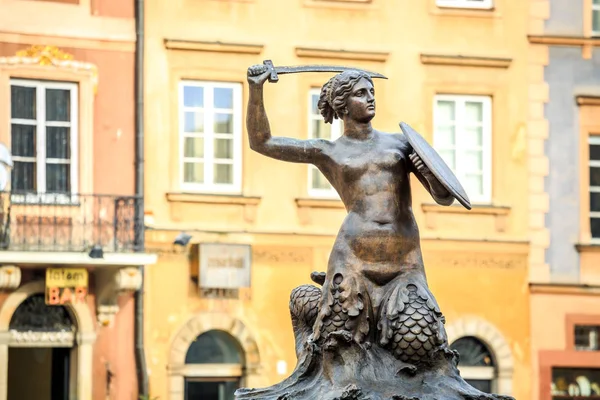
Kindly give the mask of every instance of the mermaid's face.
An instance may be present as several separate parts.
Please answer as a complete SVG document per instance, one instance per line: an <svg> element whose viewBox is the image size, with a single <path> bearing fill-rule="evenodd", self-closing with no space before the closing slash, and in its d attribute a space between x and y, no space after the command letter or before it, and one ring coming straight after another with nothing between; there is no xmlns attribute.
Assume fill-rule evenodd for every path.
<svg viewBox="0 0 600 400"><path fill-rule="evenodd" d="M374 97L375 93L373 85L370 81L365 78L361 78L353 87L346 101L346 114L351 119L360 122L369 122L375 117L375 99Z"/></svg>

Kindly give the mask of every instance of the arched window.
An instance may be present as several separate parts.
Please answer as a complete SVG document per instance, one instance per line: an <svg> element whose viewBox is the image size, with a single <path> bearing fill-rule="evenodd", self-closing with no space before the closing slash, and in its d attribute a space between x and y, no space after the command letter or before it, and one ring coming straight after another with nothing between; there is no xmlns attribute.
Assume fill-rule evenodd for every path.
<svg viewBox="0 0 600 400"><path fill-rule="evenodd" d="M495 390L496 368L493 355L487 346L477 338L471 336L460 338L451 344L451 348L459 352L460 356L459 369L464 380L474 387L484 392L490 393Z"/></svg>
<svg viewBox="0 0 600 400"><path fill-rule="evenodd" d="M45 294L34 294L26 299L18 306L10 320L9 329L19 331L58 332L71 332L75 331L75 324L66 308L62 306L49 306L45 304Z"/></svg>
<svg viewBox="0 0 600 400"><path fill-rule="evenodd" d="M185 360L186 367L185 380L185 400L191 400L199 398L209 400L233 400L235 390L241 386L245 362L242 348L237 340L225 331L211 330L198 336L188 349Z"/></svg>

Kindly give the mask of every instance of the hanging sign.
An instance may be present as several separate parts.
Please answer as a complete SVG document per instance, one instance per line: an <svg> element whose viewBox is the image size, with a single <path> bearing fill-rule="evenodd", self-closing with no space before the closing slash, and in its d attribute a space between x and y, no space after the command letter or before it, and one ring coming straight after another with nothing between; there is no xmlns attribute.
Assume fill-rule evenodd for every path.
<svg viewBox="0 0 600 400"><path fill-rule="evenodd" d="M85 303L88 290L88 271L84 268L48 268L46 271L46 304L51 305L59 305L81 303Z"/></svg>

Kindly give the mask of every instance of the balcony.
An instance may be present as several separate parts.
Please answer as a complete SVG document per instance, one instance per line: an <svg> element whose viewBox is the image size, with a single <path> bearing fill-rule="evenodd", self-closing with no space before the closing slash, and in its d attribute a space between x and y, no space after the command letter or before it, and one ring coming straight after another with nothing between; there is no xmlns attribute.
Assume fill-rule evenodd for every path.
<svg viewBox="0 0 600 400"><path fill-rule="evenodd" d="M44 194L16 192L0 192L0 251L65 252L87 252L94 246L102 246L104 253L130 253L143 251L143 230L142 199L134 196L63 194L50 193Z"/></svg>

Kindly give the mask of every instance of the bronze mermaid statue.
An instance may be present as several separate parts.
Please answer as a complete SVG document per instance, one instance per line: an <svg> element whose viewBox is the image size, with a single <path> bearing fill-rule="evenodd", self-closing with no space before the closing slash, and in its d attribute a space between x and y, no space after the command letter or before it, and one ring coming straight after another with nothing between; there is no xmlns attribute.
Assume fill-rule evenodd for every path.
<svg viewBox="0 0 600 400"><path fill-rule="evenodd" d="M457 368L459 355L449 347L444 327L445 319L427 283L420 245L419 231L412 210L410 174L414 174L436 202L444 206L452 205L455 198L413 149L404 133L390 134L375 130L371 124L376 108L374 85L371 76L364 71L349 69L332 77L321 89L318 108L327 124L338 118L344 123L343 135L336 140L312 139L305 140L272 136L263 100L263 87L272 72L264 64L248 68L249 96L247 115L247 129L251 149L276 160L315 165L338 193L347 212L332 249L326 273L312 273L311 279L322 287L303 285L291 291L290 309L296 344L298 363L290 377L271 387L260 389L240 389L235 393L238 400L277 400L308 399L329 400L354 399L358 400L509 399L513 398L480 392L463 381Z"/></svg>

